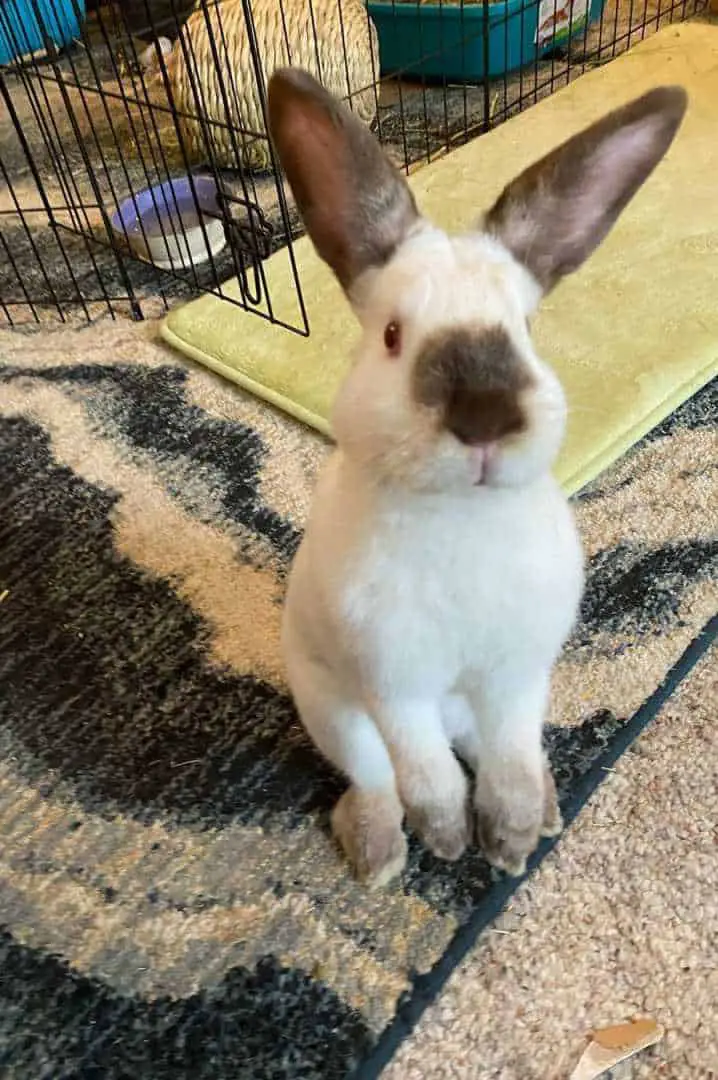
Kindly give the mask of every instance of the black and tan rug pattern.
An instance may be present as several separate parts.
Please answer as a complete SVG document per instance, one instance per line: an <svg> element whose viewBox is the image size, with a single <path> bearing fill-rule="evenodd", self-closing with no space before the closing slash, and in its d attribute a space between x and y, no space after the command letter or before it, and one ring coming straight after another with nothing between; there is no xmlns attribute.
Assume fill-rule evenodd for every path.
<svg viewBox="0 0 718 1080"><path fill-rule="evenodd" d="M282 591L325 445L319 438L210 376L183 364L155 342L155 326L100 325L48 335L2 334L0 348L0 1073L16 1080L341 1078L374 1075L514 888L472 851L455 865L443 864L413 845L408 869L398 886L375 896L354 883L328 838L327 814L341 784L306 742L285 691L277 645ZM575 501L591 569L581 619L556 674L548 742L568 817L575 814L604 771L705 651L715 627L718 590L716 385L708 386Z"/></svg>

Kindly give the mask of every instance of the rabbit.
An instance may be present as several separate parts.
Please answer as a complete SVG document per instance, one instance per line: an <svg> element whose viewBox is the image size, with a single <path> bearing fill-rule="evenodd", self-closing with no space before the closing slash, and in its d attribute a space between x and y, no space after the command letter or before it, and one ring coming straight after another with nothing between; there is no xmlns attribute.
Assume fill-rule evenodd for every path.
<svg viewBox="0 0 718 1080"><path fill-rule="evenodd" d="M563 822L542 739L553 666L578 615L585 563L571 508L551 472L564 435L567 407L560 382L533 350L528 323L541 298L588 257L671 145L688 103L681 87L659 87L604 117L518 176L468 234L452 238L420 216L411 188L361 122L303 69L277 70L268 84L268 120L273 143L311 240L338 280L361 326L360 340L332 411L334 447L317 482L305 531L289 575L282 617L282 649L288 684L303 724L318 749L350 783L331 814L332 830L362 883L379 888L400 874L408 858L404 819L435 856L456 861L476 834L490 864L520 877L541 837L558 835Z"/></svg>

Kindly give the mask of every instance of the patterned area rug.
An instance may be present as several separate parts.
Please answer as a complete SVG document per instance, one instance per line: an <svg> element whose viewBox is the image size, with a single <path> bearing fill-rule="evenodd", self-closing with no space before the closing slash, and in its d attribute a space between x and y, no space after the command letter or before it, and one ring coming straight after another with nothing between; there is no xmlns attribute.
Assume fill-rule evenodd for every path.
<svg viewBox="0 0 718 1080"><path fill-rule="evenodd" d="M403 881L377 896L355 884L330 842L326 818L342 784L306 742L285 691L277 646L282 591L325 446L319 438L203 372L187 367L154 341L155 327L101 325L44 336L5 333L0 341L0 804L0 1074L19 1080L95 1078L251 1080L372 1076L514 888L472 851L454 865L440 863L414 844ZM557 670L547 740L569 819L613 761L707 647L718 593L716 383L698 394L575 501L591 569L581 619Z"/></svg>

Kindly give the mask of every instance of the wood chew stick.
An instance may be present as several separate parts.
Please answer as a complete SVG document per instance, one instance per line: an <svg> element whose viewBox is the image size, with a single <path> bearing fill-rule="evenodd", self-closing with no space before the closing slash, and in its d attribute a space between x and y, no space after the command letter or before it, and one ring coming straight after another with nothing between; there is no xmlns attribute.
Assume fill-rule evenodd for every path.
<svg viewBox="0 0 718 1080"><path fill-rule="evenodd" d="M635 1021L593 1031L591 1036L594 1042L606 1049L617 1050L635 1046L649 1035L654 1037L659 1027L654 1020L647 1018L642 1018Z"/></svg>
<svg viewBox="0 0 718 1080"><path fill-rule="evenodd" d="M638 1018L633 1021L595 1030L591 1034L591 1040L569 1080L596 1080L607 1071L633 1055L657 1043L664 1036L664 1029L652 1018Z"/></svg>

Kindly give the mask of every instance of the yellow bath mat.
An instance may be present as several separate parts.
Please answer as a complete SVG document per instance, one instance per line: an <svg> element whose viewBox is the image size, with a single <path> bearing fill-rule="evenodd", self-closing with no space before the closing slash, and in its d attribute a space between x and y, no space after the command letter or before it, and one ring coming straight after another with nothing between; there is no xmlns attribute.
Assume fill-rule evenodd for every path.
<svg viewBox="0 0 718 1080"><path fill-rule="evenodd" d="M555 472L569 494L585 485L718 371L718 24L696 23L665 28L620 58L583 77L515 119L418 172L411 182L423 212L451 232L468 228L515 174L569 136L612 108L660 83L680 83L690 92L687 117L667 157L632 202L603 246L573 278L566 279L544 303L533 333L539 353L555 367L566 389L570 407L570 428ZM331 407L356 331L354 320L330 271L320 262L306 238L294 247L311 329L309 338L301 337L211 295L172 311L163 325L163 337L180 351L327 434ZM287 251L279 251L264 266L276 316L297 325L299 313Z"/></svg>

